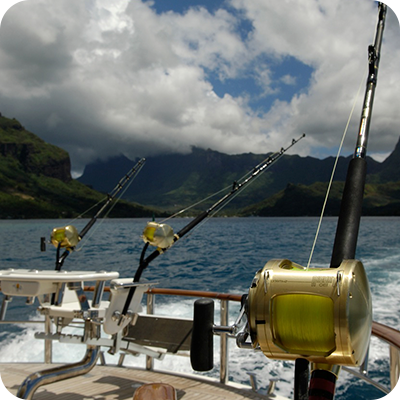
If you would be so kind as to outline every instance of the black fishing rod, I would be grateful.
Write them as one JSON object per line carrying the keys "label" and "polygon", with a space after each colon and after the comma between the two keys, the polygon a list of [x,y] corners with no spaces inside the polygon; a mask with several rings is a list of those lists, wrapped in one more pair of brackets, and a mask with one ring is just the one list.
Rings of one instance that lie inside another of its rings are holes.
{"label": "black fishing rod", "polygon": [[[361,218],[367,165],[366,159],[367,145],[378,73],[381,52],[382,38],[385,25],[387,6],[382,3],[378,3],[378,20],[376,28],[374,43],[368,47],[368,62],[369,68],[362,113],[354,155],[349,165],[343,194],[331,260],[330,268],[338,268],[343,260],[355,258],[360,222]],[[333,370],[315,369],[312,374],[309,389],[309,399],[320,400],[333,399],[337,377]]]}
{"label": "black fishing rod", "polygon": [[[120,191],[124,188],[126,184],[134,179],[140,171],[143,166],[145,162],[145,158],[141,158],[137,163],[128,173],[123,176],[114,188],[107,196],[107,200],[103,206],[99,210],[90,220],[81,231],[79,234],[75,233],[75,228],[71,226],[65,227],[60,230],[64,230],[64,240],[65,238],[65,231],[68,229],[72,231],[72,235],[76,237],[74,239],[71,246],[71,240],[67,240],[67,244],[63,241],[58,241],[57,249],[56,264],[56,270],[60,271],[65,260],[70,253],[74,250],[77,243],[86,235],[96,222],[98,219],[114,200]],[[62,247],[66,247],[66,249],[60,257],[60,251]]]}
{"label": "black fishing rod", "polygon": [[[215,212],[222,208],[233,196],[238,194],[246,186],[280,158],[293,146],[305,136],[305,133],[297,139],[293,139],[289,146],[270,156],[263,162],[255,167],[250,176],[245,179],[240,183],[234,182],[231,191],[225,195],[205,211],[200,214],[184,227],[175,235],[170,234],[170,244],[163,248],[159,247],[146,258],[145,257],[145,253],[150,243],[150,240],[146,242],[141,255],[139,265],[134,277],[133,282],[139,282],[141,275],[148,265],[161,254],[168,250],[174,243],[180,239],[206,218],[213,212]],[[123,316],[127,314],[129,306],[135,292],[136,286],[131,287],[123,309],[120,321],[122,321]],[[170,227],[170,231],[172,234],[172,230]]]}
{"label": "black fishing rod", "polygon": [[369,62],[369,69],[363,106],[356,146],[353,158],[350,162],[347,174],[345,186],[343,194],[330,267],[337,268],[344,259],[354,259],[355,257],[359,227],[361,216],[367,165],[366,157],[369,132],[378,73],[381,51],[382,38],[385,25],[387,7],[384,3],[379,3],[379,14],[374,44],[369,46],[368,50]]}

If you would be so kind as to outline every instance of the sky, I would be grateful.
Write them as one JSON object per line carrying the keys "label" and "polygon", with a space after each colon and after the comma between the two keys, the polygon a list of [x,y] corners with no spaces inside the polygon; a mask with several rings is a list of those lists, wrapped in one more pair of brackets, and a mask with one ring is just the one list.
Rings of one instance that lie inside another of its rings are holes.
{"label": "sky", "polygon": [[[285,147],[304,132],[307,136],[290,152],[321,158],[336,154],[352,109],[355,105],[344,146],[343,155],[353,154],[361,112],[367,73],[367,49],[374,39],[377,17],[377,3],[371,0],[55,0],[36,0],[14,1],[2,0],[0,35],[0,112],[6,117],[18,119],[24,127],[48,142],[64,148],[70,154],[74,176],[78,176],[89,162],[123,154],[131,159],[166,153],[189,153],[193,145],[230,154],[248,153],[267,153]],[[397,15],[389,8],[387,18],[368,148],[368,153],[381,162],[393,150],[400,137],[400,30]],[[397,0],[386,2],[397,12],[400,7]]]}

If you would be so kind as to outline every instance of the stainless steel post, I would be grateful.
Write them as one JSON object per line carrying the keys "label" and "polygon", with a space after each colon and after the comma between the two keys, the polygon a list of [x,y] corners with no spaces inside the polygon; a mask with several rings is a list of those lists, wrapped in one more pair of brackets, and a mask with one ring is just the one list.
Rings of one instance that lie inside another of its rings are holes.
{"label": "stainless steel post", "polygon": [[[147,314],[154,314],[155,296],[152,294],[147,293]],[[146,370],[153,370],[154,366],[154,361],[153,357],[149,356],[146,355]]]}
{"label": "stainless steel post", "polygon": [[12,297],[7,295],[5,296],[4,296],[0,313],[0,321],[4,321],[5,319],[6,314],[8,306],[8,303],[12,301]]}
{"label": "stainless steel post", "polygon": [[[52,340],[48,339],[45,339],[44,348],[45,353],[44,356],[45,360],[44,360],[46,364],[51,364],[52,362]],[[52,322],[50,316],[46,315],[45,318],[45,331],[46,335],[48,335],[52,333]]]}
{"label": "stainless steel post", "polygon": [[[220,336],[220,382],[224,384],[228,383],[228,340],[227,333],[221,333]],[[229,309],[229,302],[226,300],[221,300],[220,311],[220,322],[221,326],[228,326]]]}

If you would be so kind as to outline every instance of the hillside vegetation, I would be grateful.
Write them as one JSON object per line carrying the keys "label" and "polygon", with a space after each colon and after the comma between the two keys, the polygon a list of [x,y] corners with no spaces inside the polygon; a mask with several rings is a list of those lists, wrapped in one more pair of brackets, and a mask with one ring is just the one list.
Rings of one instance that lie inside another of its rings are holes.
{"label": "hillside vegetation", "polygon": [[[177,211],[200,201],[224,188],[230,189],[235,181],[240,182],[244,175],[252,172],[253,168],[264,160],[269,154],[250,154],[228,155],[208,149],[193,148],[191,154],[172,154],[148,157],[146,164],[131,190],[126,193],[127,199],[171,211]],[[301,157],[297,155],[285,155],[240,194],[218,215],[267,216],[294,216],[319,215],[321,211],[334,162],[333,156],[322,160],[311,157]],[[367,183],[365,190],[364,215],[399,215],[400,211],[400,144],[382,164],[367,157],[368,168]],[[79,180],[90,185],[98,190],[102,190],[117,176],[118,171],[125,170],[133,162],[122,155],[106,161],[99,161],[87,166],[83,175]],[[350,158],[340,157],[335,175],[335,180],[326,209],[327,215],[338,215],[348,165]],[[205,209],[219,198],[221,194],[199,205],[193,214]]]}
{"label": "hillside vegetation", "polygon": [[[71,178],[70,158],[67,152],[42,140],[34,134],[26,130],[17,120],[0,116],[0,218],[72,218],[78,216],[106,197],[105,193],[113,189],[123,174],[131,168],[137,160],[130,160],[122,155],[104,162],[99,161],[87,166],[82,177],[78,181]],[[191,154],[175,154],[161,155],[147,158],[145,166],[125,195],[125,201],[120,201],[111,213],[110,217],[148,217],[171,213],[194,204],[225,187],[228,191],[235,181],[240,182],[246,174],[251,173],[254,167],[267,158],[268,154],[249,154],[228,155],[208,149],[193,148]],[[323,160],[295,155],[285,155],[234,199],[219,215],[264,216],[312,216],[320,214],[334,159],[330,157]],[[400,141],[390,156],[382,164],[369,157],[363,215],[400,215]],[[341,157],[326,210],[326,215],[338,215],[349,158]],[[219,194],[191,210],[191,215],[195,215],[217,201],[223,195]],[[96,208],[83,216],[88,217],[97,212]]]}
{"label": "hillside vegetation", "polygon": [[[42,140],[32,133],[28,131],[16,120],[0,116],[0,218],[71,218],[79,215],[101,200],[106,198],[104,193],[100,193],[71,178],[70,171],[70,159],[67,152]],[[132,217],[151,216],[154,211],[141,206],[124,201],[118,203],[110,215],[114,217]],[[98,209],[93,209],[85,217],[92,216]]]}

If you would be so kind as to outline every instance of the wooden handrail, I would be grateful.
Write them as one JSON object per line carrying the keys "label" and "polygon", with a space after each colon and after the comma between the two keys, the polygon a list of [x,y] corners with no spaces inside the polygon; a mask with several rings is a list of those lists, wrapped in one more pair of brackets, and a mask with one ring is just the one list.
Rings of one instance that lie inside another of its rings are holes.
{"label": "wooden handrail", "polygon": [[[201,297],[212,298],[220,300],[226,300],[231,301],[240,302],[242,298],[242,295],[225,293],[211,292],[203,291],[187,290],[177,289],[155,288],[151,288],[144,293],[150,294],[169,295],[192,297]],[[93,292],[95,288],[94,286],[85,286],[83,291]],[[106,286],[104,289],[105,292],[110,292],[110,287]]]}
{"label": "wooden handrail", "polygon": [[395,347],[400,351],[400,332],[395,329],[374,321],[372,324],[372,334],[377,337]]}
{"label": "wooden handrail", "polygon": [[155,288],[151,288],[145,293],[152,294],[167,295],[171,295],[191,297],[199,297],[212,298],[220,300],[224,300],[240,302],[242,298],[242,295],[235,294],[212,292],[191,290],[173,289]]}

